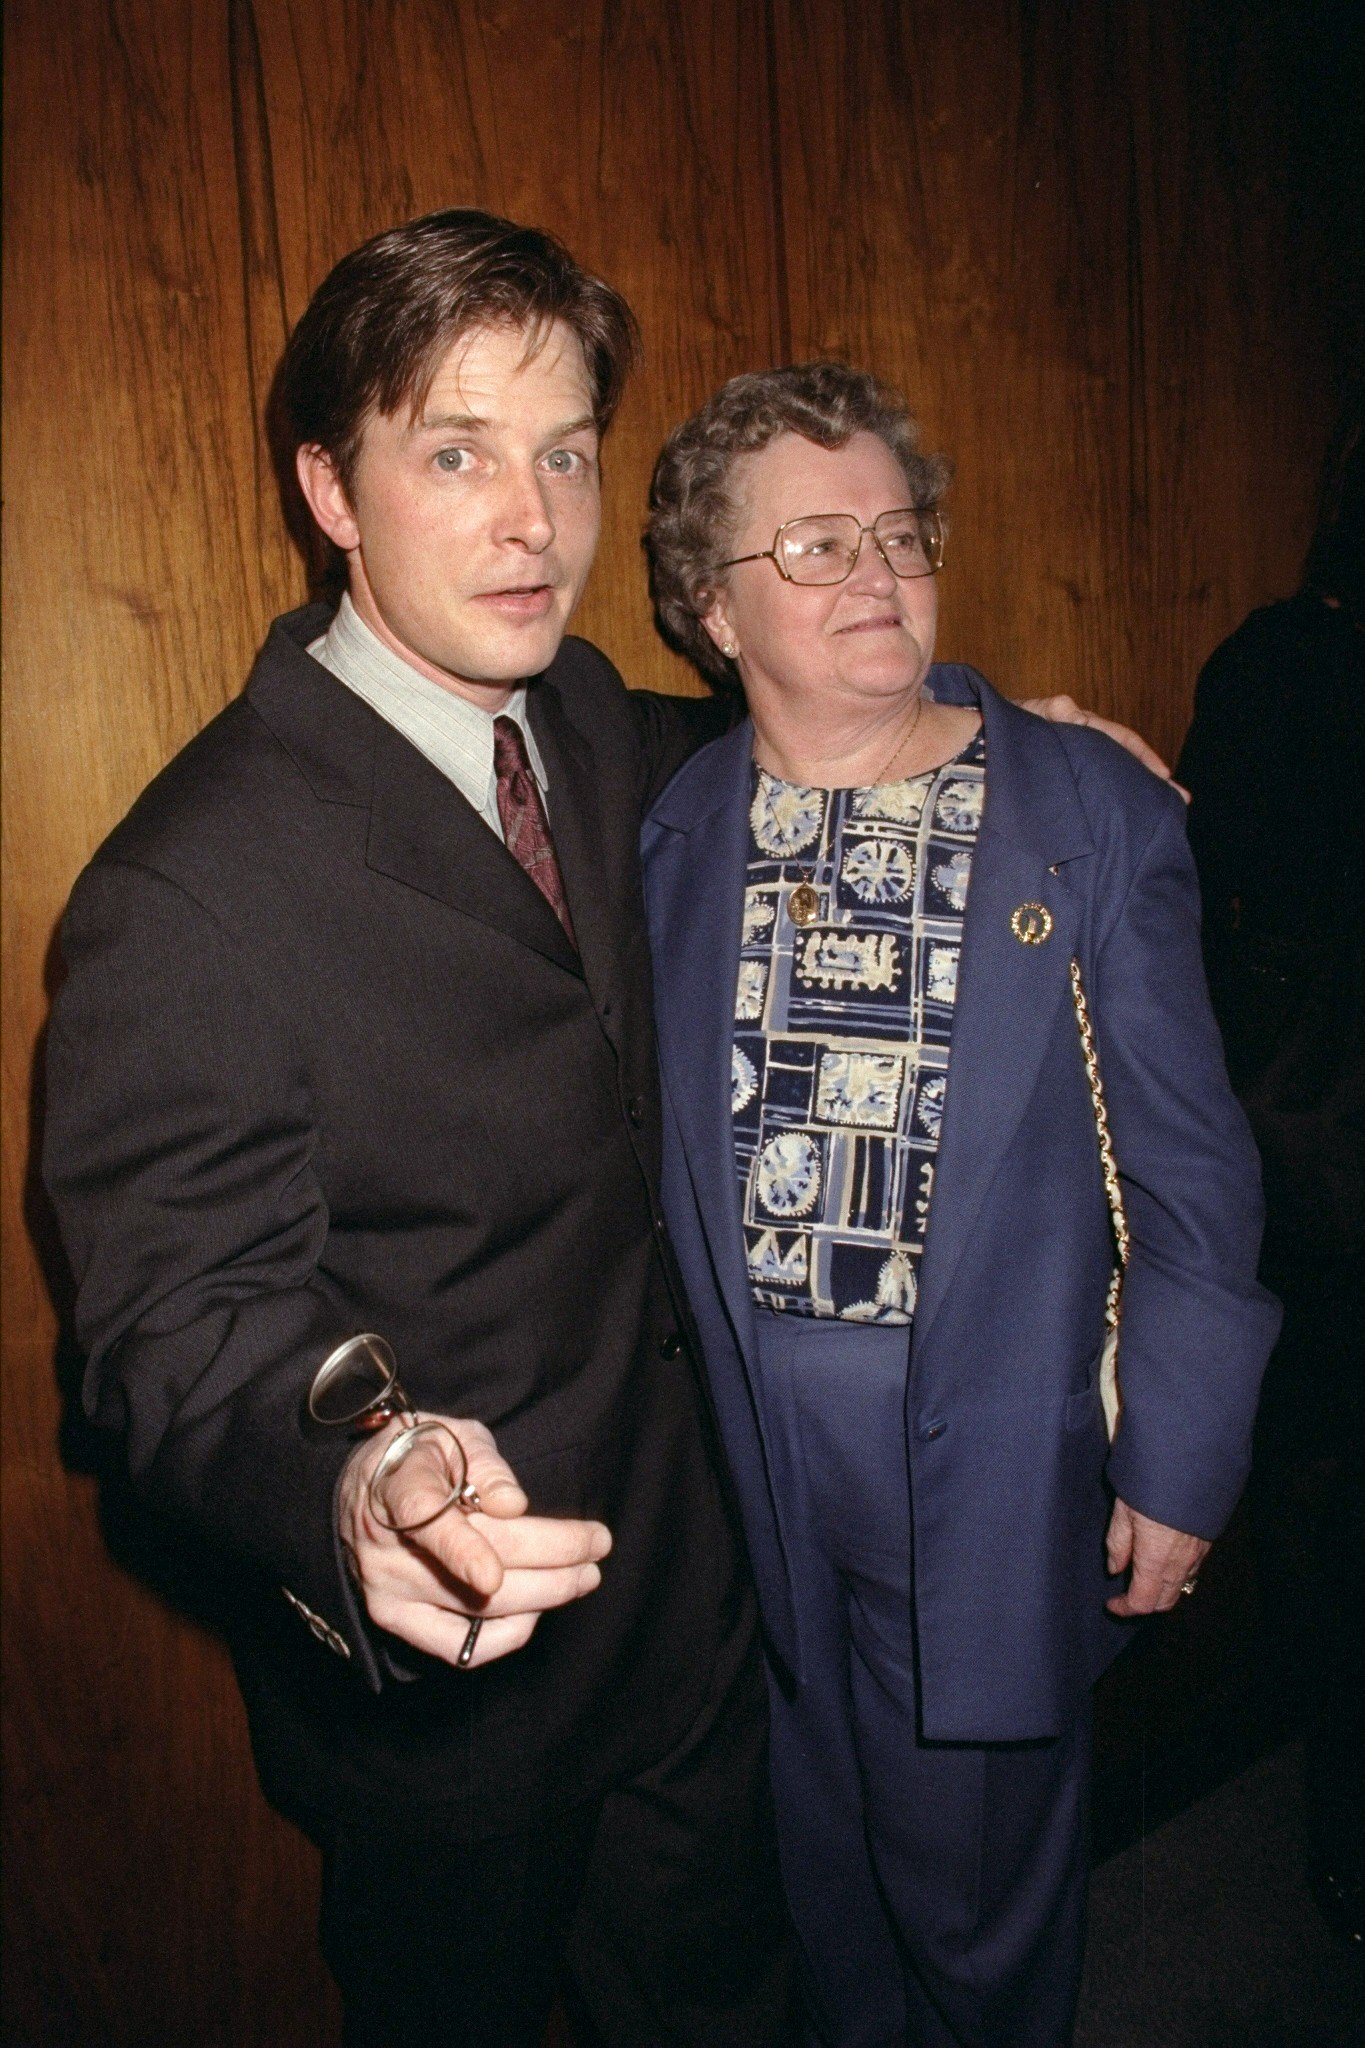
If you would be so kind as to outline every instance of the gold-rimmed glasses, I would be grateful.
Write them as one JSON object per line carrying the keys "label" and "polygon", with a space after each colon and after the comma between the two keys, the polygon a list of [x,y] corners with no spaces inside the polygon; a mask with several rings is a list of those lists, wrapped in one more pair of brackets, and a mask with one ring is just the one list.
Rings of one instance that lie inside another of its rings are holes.
{"label": "gold-rimmed glasses", "polygon": [[883,513],[870,525],[864,525],[851,513],[807,515],[785,522],[777,531],[771,548],[721,563],[722,568],[765,559],[771,560],[785,580],[802,585],[833,585],[848,579],[857,564],[864,537],[870,535],[884,563],[899,580],[933,576],[943,564],[944,528],[939,512],[926,508],[896,508]]}
{"label": "gold-rimmed glasses", "polygon": [[[395,1533],[408,1534],[427,1526],[454,1505],[469,1514],[480,1509],[479,1495],[469,1480],[465,1451],[454,1431],[441,1420],[419,1420],[398,1378],[396,1358],[386,1339],[374,1333],[361,1333],[338,1344],[318,1368],[309,1389],[307,1405],[312,1419],[326,1426],[347,1428],[357,1435],[367,1435],[396,1420],[400,1425],[367,1482],[371,1507],[381,1524]],[[437,1492],[421,1491],[422,1512],[405,1512],[392,1481],[418,1447],[432,1454],[430,1475]]]}

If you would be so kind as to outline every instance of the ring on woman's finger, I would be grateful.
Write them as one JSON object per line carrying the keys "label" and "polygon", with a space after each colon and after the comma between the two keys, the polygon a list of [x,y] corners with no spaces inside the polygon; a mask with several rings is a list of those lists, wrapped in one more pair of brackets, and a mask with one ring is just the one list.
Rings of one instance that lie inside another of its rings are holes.
{"label": "ring on woman's finger", "polygon": [[476,1616],[471,1621],[463,1644],[456,1661],[456,1668],[463,1669],[470,1665],[482,1626],[482,1617]]}

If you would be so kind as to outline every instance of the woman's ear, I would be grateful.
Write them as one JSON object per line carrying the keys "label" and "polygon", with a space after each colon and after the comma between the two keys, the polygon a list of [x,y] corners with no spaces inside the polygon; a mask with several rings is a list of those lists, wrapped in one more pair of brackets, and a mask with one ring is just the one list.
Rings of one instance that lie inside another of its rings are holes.
{"label": "woman's ear", "polygon": [[348,554],[360,545],[359,529],[349,497],[330,454],[317,444],[306,444],[297,449],[296,469],[301,490],[319,528],[338,547]]}
{"label": "woman's ear", "polygon": [[701,624],[721,653],[728,659],[736,659],[739,652],[738,642],[727,612],[723,593],[702,591],[698,595],[698,604],[706,608],[699,610]]}

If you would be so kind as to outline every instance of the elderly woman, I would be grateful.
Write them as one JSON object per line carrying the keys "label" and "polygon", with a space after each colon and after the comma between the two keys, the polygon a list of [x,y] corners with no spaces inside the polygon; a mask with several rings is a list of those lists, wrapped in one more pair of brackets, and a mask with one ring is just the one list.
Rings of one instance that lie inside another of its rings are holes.
{"label": "elderly woman", "polygon": [[[709,679],[741,681],[751,716],[691,760],[650,813],[644,847],[665,1095],[665,1199],[746,1524],[769,1644],[773,1768],[786,1884],[806,1969],[813,2034],[825,2043],[1055,2044],[1069,2039],[1082,1949],[1089,1688],[1137,1614],[1173,1606],[1230,1513],[1245,1478],[1256,1390],[1278,1317],[1255,1279],[1261,1216],[1255,1151],[1228,1085],[1200,968],[1197,902],[1179,798],[1100,733],[1029,717],[968,668],[933,664],[944,464],[923,457],[904,405],[870,376],[826,364],[736,378],[672,435],[655,470],[649,542],[661,620]],[[1099,1376],[1117,1229],[1127,1248],[1121,1339],[1122,1420],[1110,1444]]]}

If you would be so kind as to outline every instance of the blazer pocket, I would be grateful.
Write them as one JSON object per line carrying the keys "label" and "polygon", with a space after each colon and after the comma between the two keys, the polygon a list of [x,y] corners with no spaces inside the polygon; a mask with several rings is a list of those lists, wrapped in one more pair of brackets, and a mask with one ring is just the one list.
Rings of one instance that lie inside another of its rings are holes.
{"label": "blazer pocket", "polygon": [[1095,1360],[1087,1385],[1071,1395],[1067,1400],[1065,1410],[1065,1426],[1068,1431],[1080,1431],[1090,1424],[1101,1414],[1101,1403],[1098,1379],[1098,1359]]}

